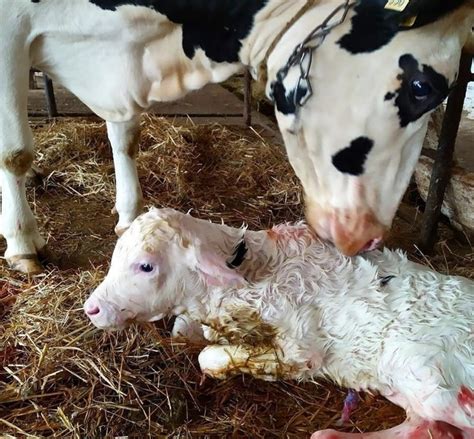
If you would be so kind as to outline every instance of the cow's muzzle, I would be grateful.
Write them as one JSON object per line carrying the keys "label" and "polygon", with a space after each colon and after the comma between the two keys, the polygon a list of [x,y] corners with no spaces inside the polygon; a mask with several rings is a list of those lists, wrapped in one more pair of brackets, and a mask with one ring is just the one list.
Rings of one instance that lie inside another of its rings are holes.
{"label": "cow's muzzle", "polygon": [[321,238],[328,240],[334,243],[339,250],[345,255],[352,256],[362,252],[374,250],[383,242],[387,227],[379,222],[373,213],[363,210],[359,211],[355,210],[348,211],[334,210],[330,212],[326,212],[314,205],[308,204],[306,210],[306,216],[309,224]]}

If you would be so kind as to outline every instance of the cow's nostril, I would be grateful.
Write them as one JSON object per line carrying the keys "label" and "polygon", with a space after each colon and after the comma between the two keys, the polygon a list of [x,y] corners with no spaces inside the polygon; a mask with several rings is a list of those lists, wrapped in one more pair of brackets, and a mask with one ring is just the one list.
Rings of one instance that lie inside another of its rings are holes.
{"label": "cow's nostril", "polygon": [[100,308],[97,306],[95,306],[91,308],[86,310],[87,315],[92,316],[96,315],[100,313]]}

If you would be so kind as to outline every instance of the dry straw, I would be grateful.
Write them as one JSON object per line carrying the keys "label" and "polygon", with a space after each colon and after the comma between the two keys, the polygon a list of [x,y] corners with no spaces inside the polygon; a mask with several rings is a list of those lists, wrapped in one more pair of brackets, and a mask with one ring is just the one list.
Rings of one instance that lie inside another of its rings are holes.
{"label": "dry straw", "polygon": [[[300,384],[293,382],[266,383],[247,377],[238,377],[225,381],[203,380],[196,361],[200,347],[168,339],[170,322],[131,327],[120,333],[108,333],[94,329],[83,315],[82,303],[104,275],[115,240],[113,233],[114,217],[110,214],[114,197],[113,169],[104,124],[93,120],[66,120],[34,128],[37,145],[37,164],[45,174],[42,183],[30,188],[29,195],[51,250],[50,263],[43,275],[29,280],[0,267],[0,437],[59,437],[90,438],[122,436],[142,437],[287,437],[302,438],[318,428],[335,427],[340,416],[345,391],[325,382]],[[199,216],[236,225],[246,222],[253,228],[266,227],[274,223],[302,218],[302,211],[299,185],[281,149],[267,142],[259,135],[242,128],[213,125],[173,124],[163,119],[150,117],[144,120],[139,163],[139,172],[146,199],[150,204],[188,210]],[[394,425],[402,420],[404,412],[381,399],[368,395],[346,431],[375,430]],[[472,275],[472,254],[452,255],[448,231],[445,227],[442,250],[432,261],[437,268]],[[414,229],[399,220],[398,246],[406,234],[407,248],[412,248]]]}

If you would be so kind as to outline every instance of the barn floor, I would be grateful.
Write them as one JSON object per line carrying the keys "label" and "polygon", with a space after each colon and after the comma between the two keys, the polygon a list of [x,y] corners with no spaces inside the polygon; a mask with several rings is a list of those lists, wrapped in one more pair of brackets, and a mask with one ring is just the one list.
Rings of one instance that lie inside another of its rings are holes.
{"label": "barn floor", "polygon": [[[279,437],[302,438],[319,428],[337,427],[345,391],[325,382],[299,384],[294,382],[265,383],[245,376],[219,382],[208,379],[203,382],[196,361],[200,347],[169,341],[170,321],[134,327],[120,333],[109,333],[93,329],[82,312],[82,303],[105,274],[115,241],[113,207],[113,169],[104,124],[95,118],[60,118],[53,124],[40,123],[38,118],[33,126],[37,147],[37,164],[46,176],[29,188],[29,196],[51,253],[45,273],[32,279],[10,272],[3,263],[0,270],[0,437],[70,437],[85,438],[126,436],[133,437]],[[245,220],[253,229],[302,218],[300,187],[274,135],[258,123],[253,131],[241,126],[236,116],[216,120],[220,124],[210,124],[198,115],[194,118],[165,119],[154,116],[145,118],[139,160],[139,175],[148,205],[170,206],[218,221],[222,218],[231,225],[240,225]],[[474,277],[474,255],[471,247],[465,243],[445,224],[441,224],[441,238],[434,255],[425,257],[418,254],[414,245],[418,236],[420,213],[409,192],[399,212],[389,244],[404,248],[416,259],[431,264],[438,270]],[[345,431],[369,431],[390,427],[402,421],[404,412],[381,398],[363,394],[361,403]]]}

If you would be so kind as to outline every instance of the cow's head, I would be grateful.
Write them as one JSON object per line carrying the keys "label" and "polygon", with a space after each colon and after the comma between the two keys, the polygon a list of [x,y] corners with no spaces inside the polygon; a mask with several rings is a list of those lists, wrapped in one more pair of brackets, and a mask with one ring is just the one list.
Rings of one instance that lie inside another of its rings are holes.
{"label": "cow's head", "polygon": [[303,16],[283,37],[269,59],[267,93],[275,103],[277,118],[291,163],[304,188],[308,221],[322,238],[331,240],[346,254],[351,255],[376,245],[390,226],[418,159],[427,127],[430,112],[445,100],[457,77],[461,49],[470,32],[473,16],[473,2],[457,0],[409,0],[388,3],[406,4],[403,13],[386,9],[387,0],[363,0],[358,2],[342,24],[332,30],[320,47],[313,52],[313,61],[309,70],[309,79],[314,94],[300,107],[294,102],[307,93],[306,87],[297,85],[300,74],[299,66],[292,68],[281,82],[276,80],[277,74],[295,48],[341,1],[336,0],[323,3]]}

